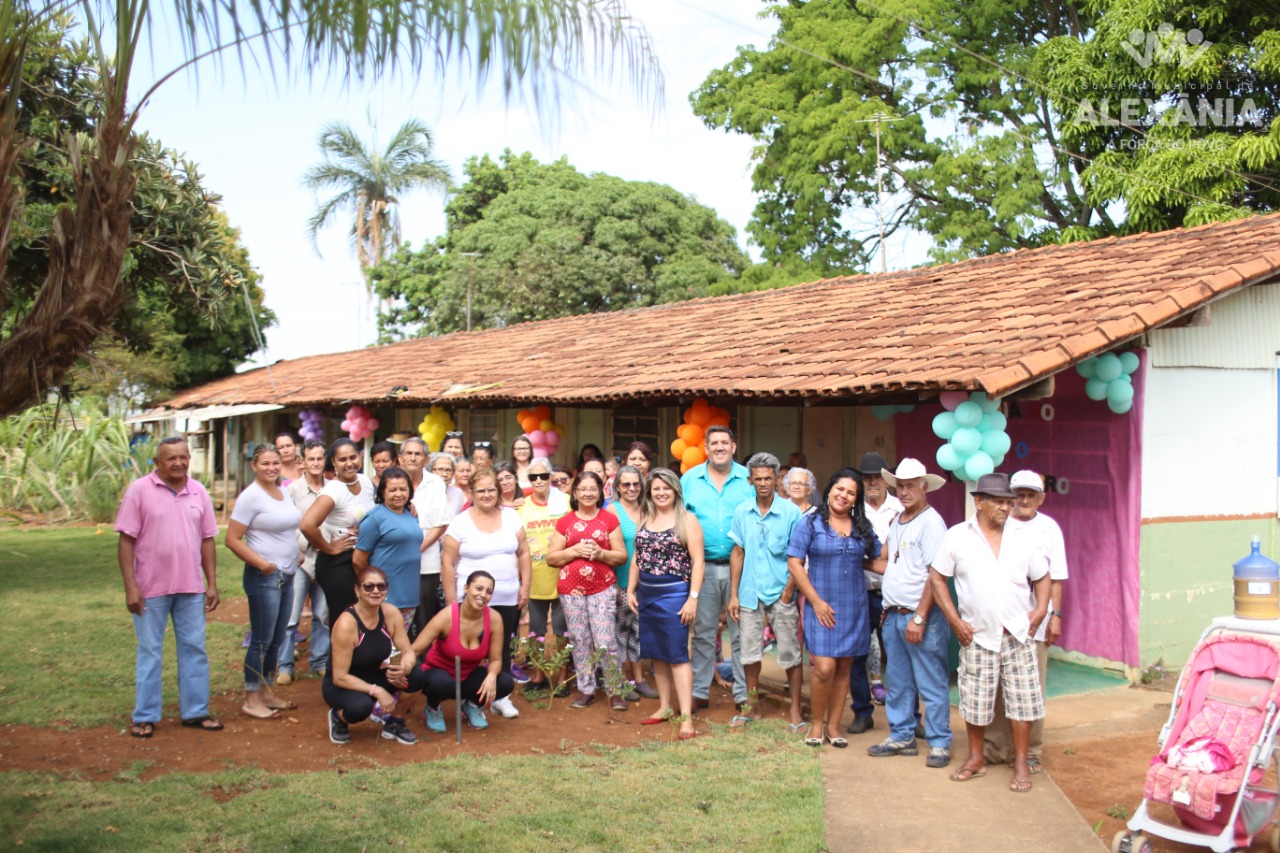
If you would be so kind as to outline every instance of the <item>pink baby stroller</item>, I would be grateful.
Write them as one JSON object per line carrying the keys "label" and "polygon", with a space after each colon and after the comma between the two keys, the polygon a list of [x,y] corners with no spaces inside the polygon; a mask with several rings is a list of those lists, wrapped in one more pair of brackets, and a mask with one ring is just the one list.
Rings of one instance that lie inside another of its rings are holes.
{"label": "pink baby stroller", "polygon": [[[1203,634],[1180,675],[1170,715],[1160,734],[1160,753],[1153,757],[1145,779],[1143,802],[1112,844],[1113,853],[1145,853],[1153,848],[1142,833],[1224,852],[1250,845],[1254,837],[1275,819],[1280,792],[1262,782],[1274,762],[1275,740],[1280,721],[1280,624],[1224,618],[1216,620]],[[1170,825],[1150,817],[1149,802],[1171,804],[1182,826]],[[1271,850],[1280,853],[1280,826],[1271,830]]]}

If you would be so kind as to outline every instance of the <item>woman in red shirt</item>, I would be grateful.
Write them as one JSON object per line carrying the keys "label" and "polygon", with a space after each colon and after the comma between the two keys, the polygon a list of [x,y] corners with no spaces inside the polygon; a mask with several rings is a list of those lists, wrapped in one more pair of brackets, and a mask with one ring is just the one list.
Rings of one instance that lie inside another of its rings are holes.
{"label": "woman in red shirt", "polygon": [[[575,479],[570,500],[571,511],[560,518],[552,535],[546,559],[549,566],[559,568],[558,593],[568,626],[579,692],[571,707],[582,710],[594,702],[597,688],[595,670],[591,657],[597,648],[616,661],[618,651],[615,633],[617,595],[613,568],[625,562],[627,553],[617,517],[599,508],[603,492],[603,478],[591,471],[583,471]],[[612,697],[612,708],[626,711],[627,705],[622,695]]]}
{"label": "woman in red shirt", "polygon": [[[439,733],[446,731],[441,702],[456,697],[455,658],[460,659],[462,708],[469,726],[479,729],[488,727],[482,708],[510,694],[515,686],[511,676],[502,670],[504,634],[502,616],[488,605],[496,588],[494,578],[482,569],[469,574],[461,599],[436,615],[413,642],[413,651],[422,661],[421,668],[425,676],[423,691],[427,701],[424,717],[428,730]],[[486,658],[488,662],[486,669],[479,666]]]}

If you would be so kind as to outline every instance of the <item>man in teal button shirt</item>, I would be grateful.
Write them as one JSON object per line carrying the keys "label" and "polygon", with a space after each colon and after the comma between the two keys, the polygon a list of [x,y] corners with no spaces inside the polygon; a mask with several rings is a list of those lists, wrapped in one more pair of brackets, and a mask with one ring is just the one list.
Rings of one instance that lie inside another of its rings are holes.
{"label": "man in teal button shirt", "polygon": [[[730,575],[729,560],[734,543],[729,535],[734,512],[739,505],[755,498],[747,469],[734,461],[736,446],[733,432],[727,427],[709,426],[704,438],[708,461],[691,469],[680,478],[686,508],[695,514],[703,528],[705,573],[700,593],[692,646],[694,710],[707,708],[715,661],[715,646],[720,614],[730,600]],[[729,620],[735,701],[739,706],[747,701],[747,691],[740,656],[738,622]]]}

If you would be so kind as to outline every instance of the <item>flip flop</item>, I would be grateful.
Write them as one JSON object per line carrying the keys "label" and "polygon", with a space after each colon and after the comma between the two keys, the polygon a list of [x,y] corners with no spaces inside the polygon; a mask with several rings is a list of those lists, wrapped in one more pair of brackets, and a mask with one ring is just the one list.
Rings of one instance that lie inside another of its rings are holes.
{"label": "flip flop", "polygon": [[804,744],[809,747],[817,748],[821,748],[824,742],[822,737],[806,737],[804,740]]}
{"label": "flip flop", "polygon": [[1015,776],[1010,783],[1010,790],[1015,793],[1028,793],[1032,788],[1032,783],[1030,779],[1019,779]]}
{"label": "flip flop", "polygon": [[129,728],[129,732],[132,737],[143,739],[151,738],[155,729],[155,724],[148,722],[133,722]]}
{"label": "flip flop", "polygon": [[961,767],[949,775],[950,780],[954,782],[966,782],[986,775],[986,771],[985,767],[976,771],[963,767]]}
{"label": "flip flop", "polygon": [[746,726],[748,723],[753,722],[752,718],[744,715],[734,715],[729,724],[731,728],[740,728]]}
{"label": "flip flop", "polygon": [[207,731],[220,731],[224,729],[224,725],[220,722],[207,716],[180,721],[183,727],[198,728]]}
{"label": "flip flop", "polygon": [[811,723],[805,722],[789,724],[790,731],[794,734],[799,734],[809,729]]}
{"label": "flip flop", "polygon": [[1038,759],[1028,759],[1029,772],[1033,775],[1041,774],[1043,771],[1043,767],[1042,762]]}

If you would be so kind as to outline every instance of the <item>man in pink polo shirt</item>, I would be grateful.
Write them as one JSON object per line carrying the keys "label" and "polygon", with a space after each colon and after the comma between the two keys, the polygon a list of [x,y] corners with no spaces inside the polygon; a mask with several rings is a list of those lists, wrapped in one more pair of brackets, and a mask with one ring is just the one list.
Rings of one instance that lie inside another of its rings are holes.
{"label": "man in pink polo shirt", "polygon": [[205,647],[205,614],[218,606],[214,539],[218,531],[212,501],[202,484],[187,477],[191,451],[183,438],[165,438],[157,449],[154,472],[133,482],[126,491],[114,527],[120,533],[118,555],[128,610],[133,616],[137,645],[136,670],[136,702],[130,732],[133,737],[150,738],[162,714],[162,645],[167,622],[172,618],[176,639],[181,725],[212,731],[222,730],[222,724],[208,716],[209,665]]}

